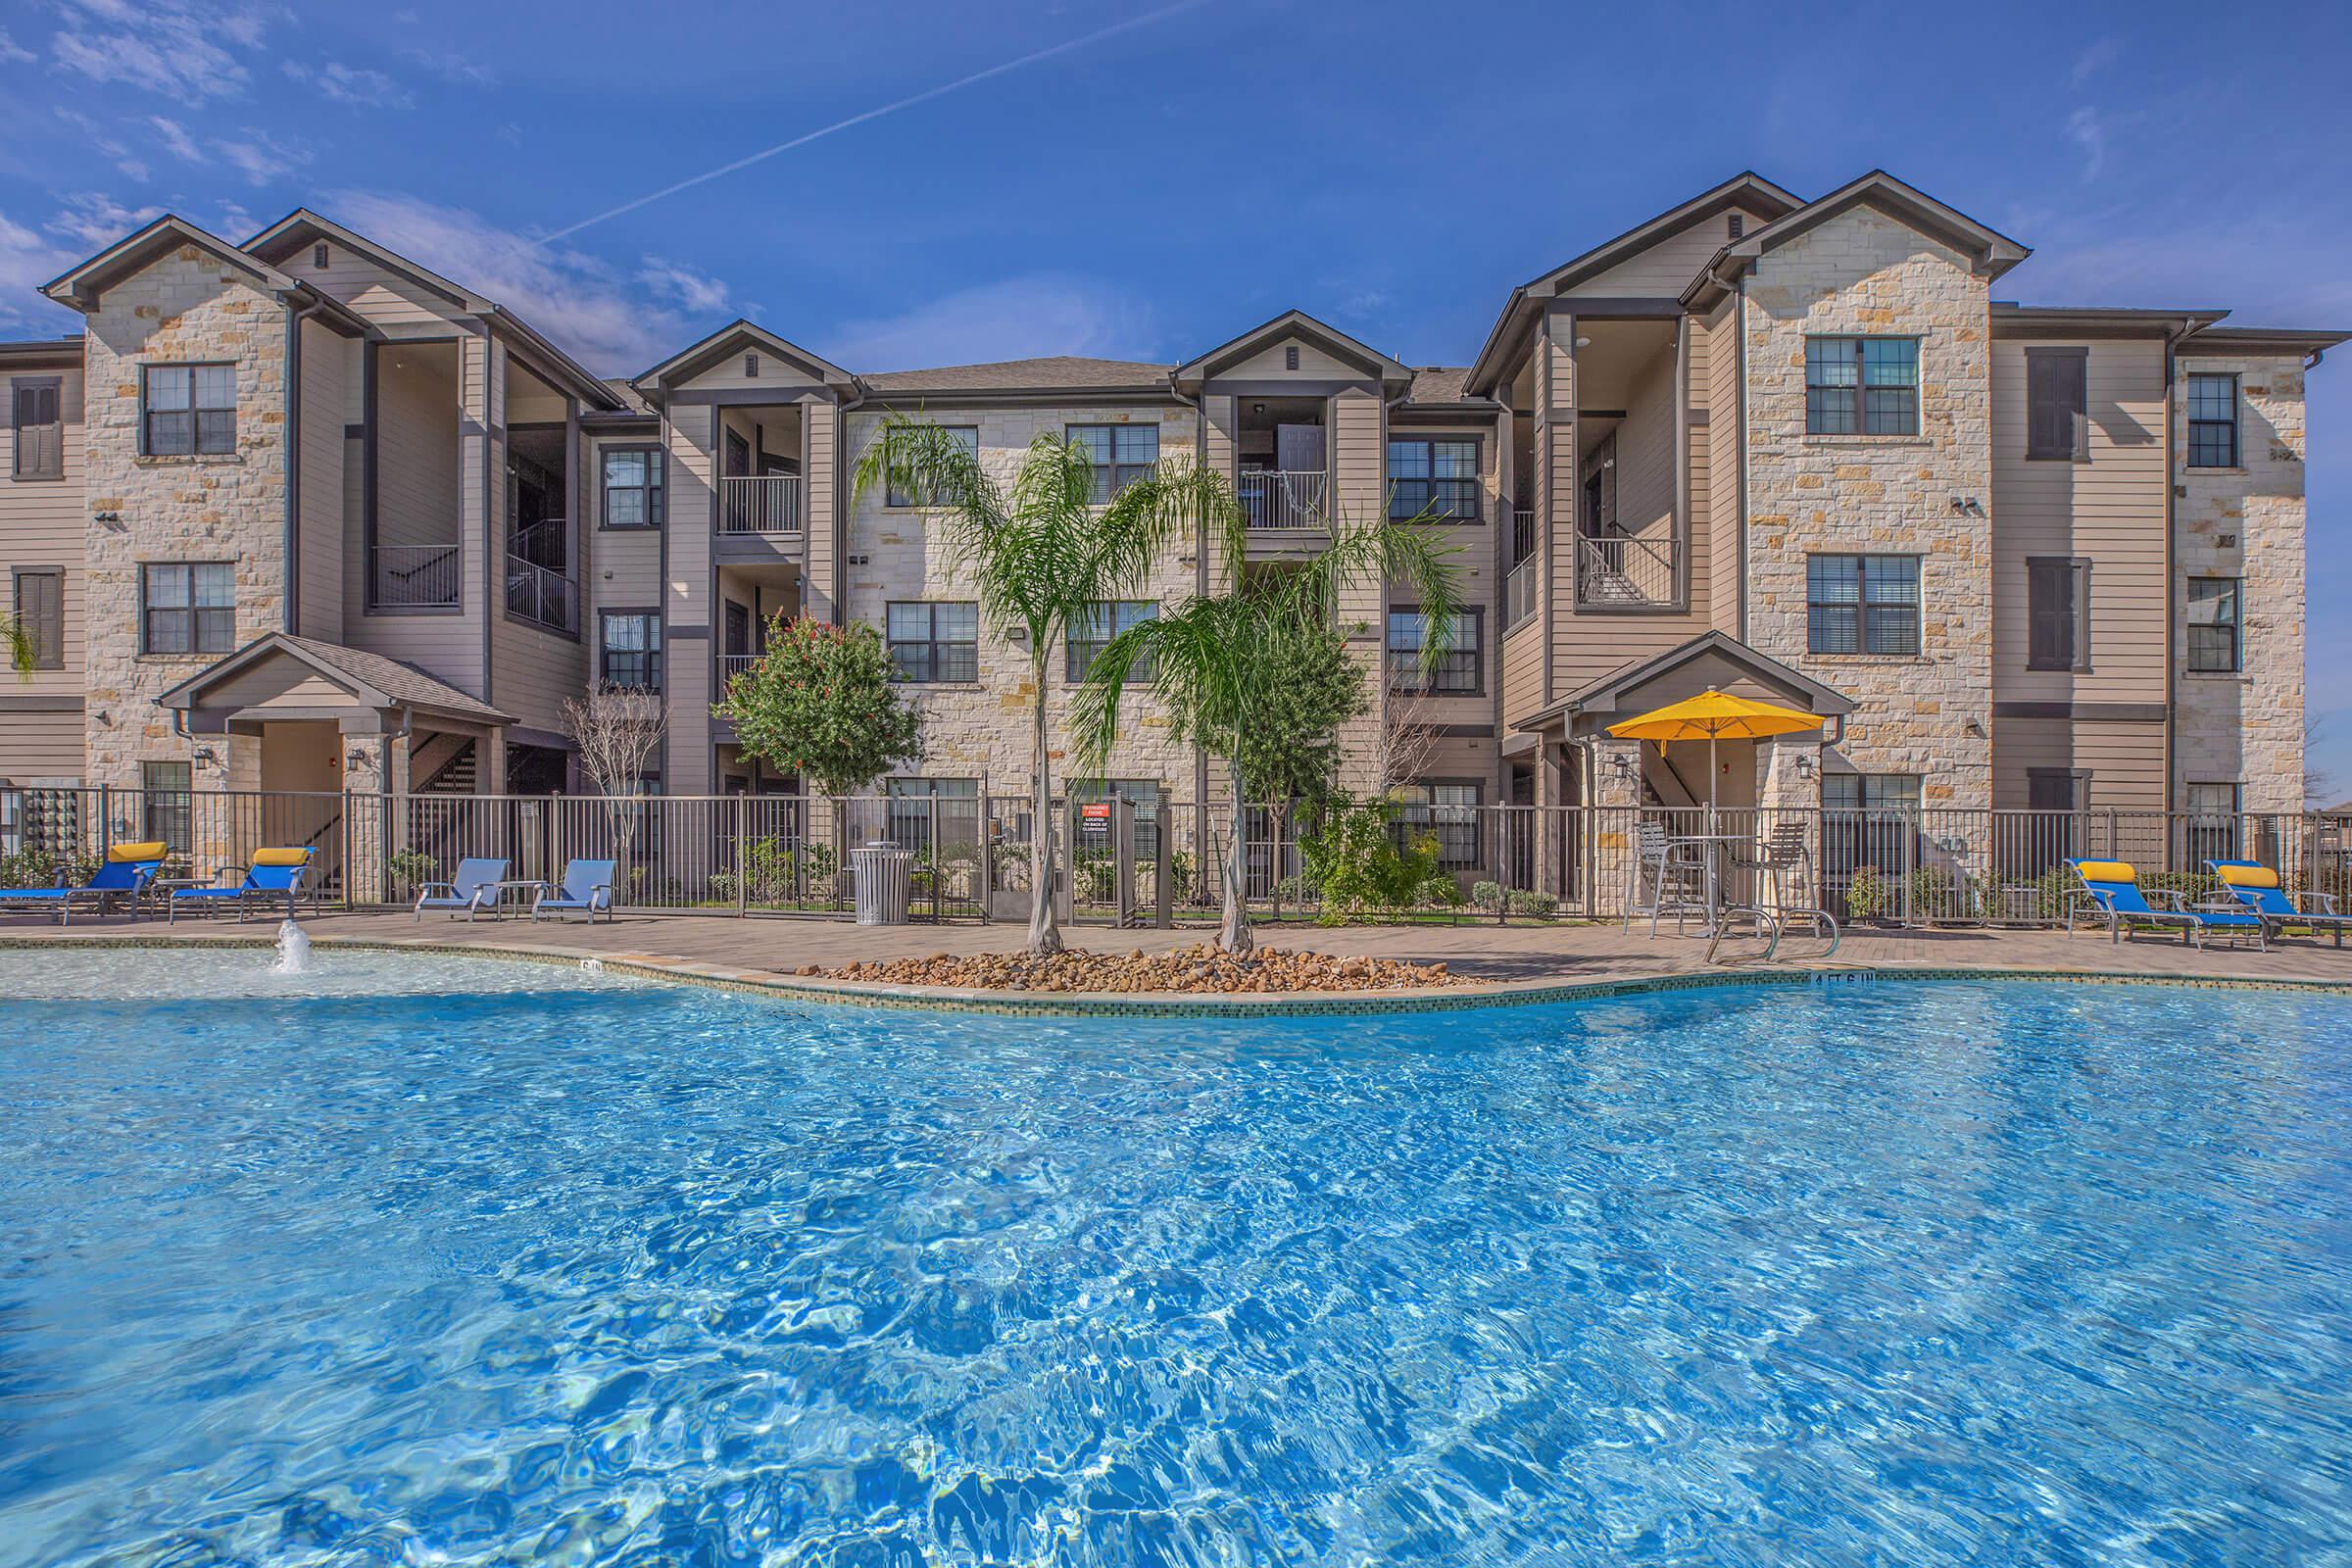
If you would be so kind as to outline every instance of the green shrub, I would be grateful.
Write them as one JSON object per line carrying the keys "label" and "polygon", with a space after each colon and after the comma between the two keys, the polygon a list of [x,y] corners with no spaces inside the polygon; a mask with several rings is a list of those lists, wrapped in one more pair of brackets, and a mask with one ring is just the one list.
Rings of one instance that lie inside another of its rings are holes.
{"label": "green shrub", "polygon": [[1410,835],[1400,849],[1391,830],[1388,808],[1381,803],[1336,803],[1319,827],[1298,840],[1308,877],[1321,893],[1320,923],[1334,926],[1378,911],[1409,907],[1437,871],[1441,849],[1434,834]]}
{"label": "green shrub", "polygon": [[1853,869],[1846,891],[1848,916],[1855,920],[1890,919],[1899,915],[1902,905],[1902,882],[1874,866],[1864,865]]}
{"label": "green shrub", "polygon": [[1513,889],[1507,893],[1507,912],[1544,919],[1552,918],[1558,912],[1559,901],[1554,895],[1538,891]]}
{"label": "green shrub", "polygon": [[1505,907],[1505,894],[1500,884],[1491,880],[1481,880],[1473,884],[1470,896],[1471,903],[1477,907],[1488,912],[1501,912]]}
{"label": "green shrub", "polygon": [[395,851],[387,859],[387,869],[393,881],[410,894],[417,893],[426,883],[439,879],[440,873],[436,858],[423,851],[412,848]]}
{"label": "green shrub", "polygon": [[1466,902],[1457,879],[1451,872],[1438,871],[1426,880],[1417,891],[1415,902],[1416,906],[1442,909],[1459,909]]}

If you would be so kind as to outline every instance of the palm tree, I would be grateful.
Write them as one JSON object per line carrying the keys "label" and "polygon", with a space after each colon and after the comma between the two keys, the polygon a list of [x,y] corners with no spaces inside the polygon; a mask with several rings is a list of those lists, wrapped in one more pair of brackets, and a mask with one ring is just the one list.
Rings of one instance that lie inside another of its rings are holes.
{"label": "palm tree", "polygon": [[1421,523],[1427,518],[1338,525],[1327,548],[1296,566],[1250,571],[1247,520],[1226,480],[1216,479],[1222,500],[1212,513],[1221,526],[1228,580],[1219,593],[1196,598],[1176,612],[1137,625],[1111,639],[1091,667],[1075,707],[1074,727],[1081,755],[1099,765],[1118,732],[1119,708],[1129,674],[1148,668],[1150,687],[1168,707],[1189,738],[1228,763],[1233,814],[1226,850],[1219,944],[1228,951],[1245,952],[1254,946],[1243,891],[1246,872],[1245,816],[1253,782],[1247,776],[1253,725],[1263,723],[1285,682],[1332,634],[1333,612],[1343,587],[1364,583],[1408,585],[1427,618],[1420,658],[1425,679],[1451,646],[1451,625],[1460,608],[1459,573]]}
{"label": "palm tree", "polygon": [[0,612],[0,644],[5,646],[9,662],[22,680],[30,681],[37,665],[37,651],[30,632],[20,619]]}
{"label": "palm tree", "polygon": [[893,412],[858,465],[854,492],[861,497],[878,484],[916,497],[936,510],[953,569],[971,581],[983,615],[1000,628],[1026,637],[1034,697],[1031,955],[1058,953],[1064,945],[1054,913],[1049,657],[1070,622],[1099,604],[1132,593],[1169,547],[1234,506],[1230,489],[1188,462],[1166,462],[1101,504],[1095,498],[1096,471],[1085,444],[1041,432],[1028,448],[1008,490],[1002,489],[983,472],[975,454],[938,424]]}

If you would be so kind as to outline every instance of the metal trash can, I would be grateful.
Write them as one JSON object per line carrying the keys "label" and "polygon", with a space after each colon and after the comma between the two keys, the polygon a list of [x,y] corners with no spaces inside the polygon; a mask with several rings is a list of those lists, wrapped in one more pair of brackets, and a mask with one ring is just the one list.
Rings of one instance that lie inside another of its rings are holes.
{"label": "metal trash can", "polygon": [[871,841],[850,851],[856,919],[858,925],[897,925],[908,923],[911,867],[915,856],[888,841]]}

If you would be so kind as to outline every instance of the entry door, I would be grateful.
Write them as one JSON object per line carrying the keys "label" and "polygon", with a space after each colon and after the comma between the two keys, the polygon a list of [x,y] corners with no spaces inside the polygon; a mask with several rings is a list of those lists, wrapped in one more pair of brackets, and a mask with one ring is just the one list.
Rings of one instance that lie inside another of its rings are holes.
{"label": "entry door", "polygon": [[730,656],[750,655],[755,652],[753,641],[753,624],[751,612],[745,606],[730,600],[724,603],[723,651]]}

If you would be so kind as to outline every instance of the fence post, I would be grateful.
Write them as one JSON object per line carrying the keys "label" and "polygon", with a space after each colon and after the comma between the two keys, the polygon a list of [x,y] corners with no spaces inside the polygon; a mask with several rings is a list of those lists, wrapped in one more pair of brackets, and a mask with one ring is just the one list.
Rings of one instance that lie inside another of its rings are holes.
{"label": "fence post", "polygon": [[748,911],[748,882],[750,870],[749,838],[749,794],[735,796],[735,822],[733,836],[733,859],[735,871],[737,916],[741,919]]}
{"label": "fence post", "polygon": [[931,916],[935,921],[940,918],[942,906],[940,885],[941,874],[940,798],[935,789],[928,798],[926,842],[927,879],[930,889]]}
{"label": "fence post", "polygon": [[1166,787],[1158,787],[1154,815],[1154,927],[1161,930],[1172,929],[1173,923],[1172,851],[1173,823],[1171,804]]}
{"label": "fence post", "polygon": [[111,851],[112,843],[112,832],[111,786],[102,785],[100,789],[99,809],[99,858],[103,861]]}

